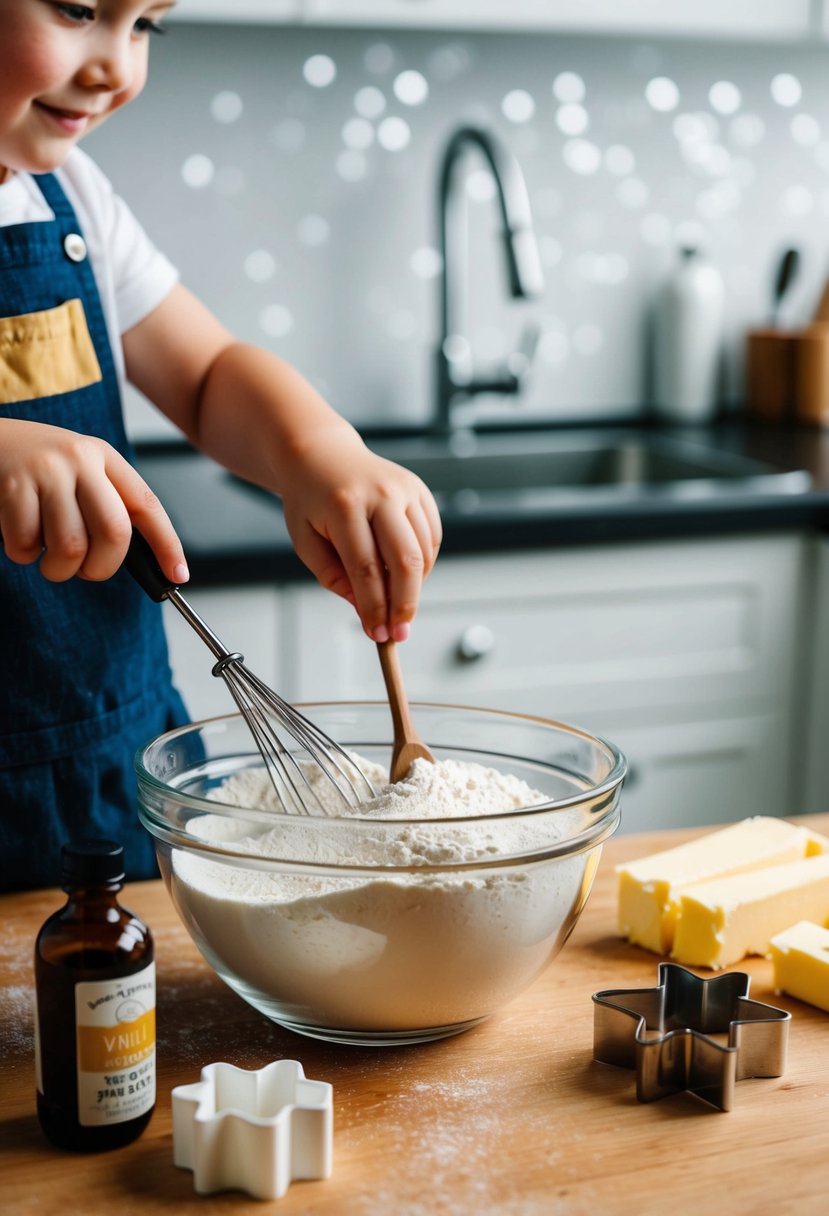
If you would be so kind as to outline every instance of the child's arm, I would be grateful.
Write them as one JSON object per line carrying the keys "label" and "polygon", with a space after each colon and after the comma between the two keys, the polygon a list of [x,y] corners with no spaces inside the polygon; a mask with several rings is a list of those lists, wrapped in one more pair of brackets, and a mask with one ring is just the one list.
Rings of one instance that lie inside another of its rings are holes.
{"label": "child's arm", "polygon": [[137,472],[112,446],[102,440],[40,422],[0,418],[0,535],[8,559],[26,565],[40,558],[40,571],[49,581],[62,582],[76,575],[92,580],[106,580],[121,566],[128,547],[133,525],[146,537],[166,575],[178,584],[189,578],[182,546],[161,504]]}
{"label": "child's arm", "polygon": [[369,451],[351,425],[334,411],[293,368],[266,351],[237,342],[193,295],[178,285],[156,310],[123,336],[128,377],[200,448],[236,473],[280,495],[296,552],[323,585],[355,604],[366,632],[376,639],[405,637],[417,608],[422,580],[434,564],[441,538],[440,519],[431,494],[417,476]]}

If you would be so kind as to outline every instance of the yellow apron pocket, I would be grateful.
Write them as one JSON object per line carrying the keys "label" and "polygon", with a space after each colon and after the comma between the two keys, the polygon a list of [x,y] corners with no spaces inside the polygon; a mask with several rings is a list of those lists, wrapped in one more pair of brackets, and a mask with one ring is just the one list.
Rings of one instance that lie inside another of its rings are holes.
{"label": "yellow apron pocket", "polygon": [[52,309],[23,315],[0,318],[0,405],[41,398],[81,389],[102,380],[102,376],[80,299],[72,299]]}

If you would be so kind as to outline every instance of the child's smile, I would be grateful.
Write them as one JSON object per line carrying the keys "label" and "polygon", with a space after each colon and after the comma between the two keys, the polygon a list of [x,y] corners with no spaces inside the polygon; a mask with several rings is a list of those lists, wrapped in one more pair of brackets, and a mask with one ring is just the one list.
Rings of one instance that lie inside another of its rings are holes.
{"label": "child's smile", "polygon": [[[39,111],[47,120],[55,124],[69,135],[78,137],[85,132],[90,121],[97,116],[88,112],[69,110],[53,106],[41,101],[37,101],[33,103],[35,110]],[[104,117],[103,113],[99,116]]]}

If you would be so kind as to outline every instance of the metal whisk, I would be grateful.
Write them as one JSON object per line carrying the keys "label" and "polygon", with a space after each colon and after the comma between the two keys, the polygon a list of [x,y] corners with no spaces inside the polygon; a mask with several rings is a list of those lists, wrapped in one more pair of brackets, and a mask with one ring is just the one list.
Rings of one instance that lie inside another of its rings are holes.
{"label": "metal whisk", "polygon": [[[330,783],[345,808],[354,807],[377,794],[371,782],[343,749],[312,722],[270,688],[244,665],[242,654],[228,650],[183,596],[176,585],[169,582],[160,569],[149,545],[141,534],[134,530],[124,565],[148,596],[156,602],[169,600],[217,658],[211,673],[223,679],[250,729],[278,797],[288,811],[309,815],[328,812],[300,761],[303,752]],[[299,745],[301,751],[296,753],[285,746],[279,734],[280,728]]]}

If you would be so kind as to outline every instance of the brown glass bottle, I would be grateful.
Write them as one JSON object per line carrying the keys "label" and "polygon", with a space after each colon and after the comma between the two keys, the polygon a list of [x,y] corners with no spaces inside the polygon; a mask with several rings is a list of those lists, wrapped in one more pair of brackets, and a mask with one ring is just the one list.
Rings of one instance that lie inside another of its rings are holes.
{"label": "brown glass bottle", "polygon": [[150,1120],[155,1102],[155,978],[152,935],[144,922],[118,904],[117,895],[124,882],[123,847],[108,840],[83,840],[62,848],[61,885],[68,895],[67,903],[43,924],[35,945],[37,1112],[45,1136],[60,1148],[94,1152],[123,1146],[139,1136]]}

